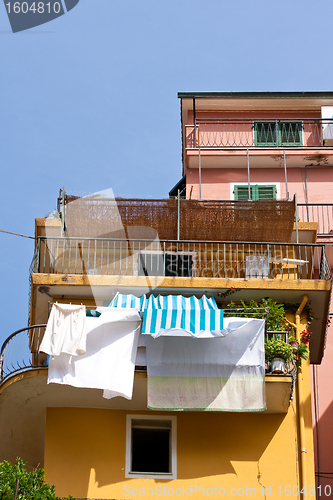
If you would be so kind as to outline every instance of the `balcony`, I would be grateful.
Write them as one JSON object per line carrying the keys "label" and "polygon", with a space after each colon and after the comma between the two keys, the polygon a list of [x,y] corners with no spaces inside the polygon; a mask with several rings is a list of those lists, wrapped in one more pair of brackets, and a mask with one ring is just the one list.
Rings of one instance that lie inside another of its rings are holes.
{"label": "balcony", "polygon": [[252,148],[257,147],[292,148],[296,147],[309,148],[333,148],[333,124],[332,120],[324,119],[308,120],[310,119],[295,120],[283,118],[274,120],[232,119],[210,119],[206,120],[200,119],[196,119],[196,127],[193,125],[186,125],[186,149],[195,148]]}
{"label": "balcony", "polygon": [[256,167],[266,167],[271,155],[275,158],[272,164],[276,166],[276,157],[283,156],[283,150],[287,156],[287,166],[299,166],[300,157],[306,150],[307,162],[316,157],[319,162],[325,160],[325,165],[333,163],[333,159],[327,157],[333,156],[333,121],[326,119],[276,119],[266,120],[256,119],[197,119],[195,125],[186,125],[184,145],[189,167],[198,167],[199,149],[200,153],[201,167],[208,168],[222,166],[223,157],[228,157],[228,167],[246,167],[246,162],[240,162],[238,158],[245,155],[248,149],[250,157],[256,157]]}
{"label": "balcony", "polygon": [[246,280],[252,278],[276,280],[290,280],[311,279],[331,280],[332,274],[326,257],[324,245],[275,243],[185,241],[96,238],[52,237],[39,237],[33,268],[34,273],[48,274],[132,277],[164,277],[238,279]]}

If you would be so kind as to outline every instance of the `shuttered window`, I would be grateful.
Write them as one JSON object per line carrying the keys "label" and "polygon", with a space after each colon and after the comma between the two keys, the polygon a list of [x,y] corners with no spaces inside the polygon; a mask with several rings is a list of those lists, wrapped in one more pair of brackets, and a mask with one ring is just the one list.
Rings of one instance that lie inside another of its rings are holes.
{"label": "shuttered window", "polygon": [[[251,195],[251,200],[255,201],[260,200],[276,200],[276,185],[250,185]],[[247,200],[249,199],[248,194],[248,185],[238,185],[240,186],[234,185],[234,198],[236,201]]]}
{"label": "shuttered window", "polygon": [[274,146],[302,146],[302,122],[281,122],[272,121],[270,122],[254,122],[254,142],[256,146],[267,146],[265,147]]}

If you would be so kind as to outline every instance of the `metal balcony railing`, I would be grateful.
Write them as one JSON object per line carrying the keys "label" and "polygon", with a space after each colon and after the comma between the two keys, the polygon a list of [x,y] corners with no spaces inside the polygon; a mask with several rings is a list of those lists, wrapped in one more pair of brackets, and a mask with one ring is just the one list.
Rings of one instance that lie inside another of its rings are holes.
{"label": "metal balcony railing", "polygon": [[39,353],[39,347],[45,331],[46,326],[45,324],[41,324],[28,327],[18,330],[9,336],[2,345],[0,355],[0,384],[8,377],[14,373],[20,372],[29,368],[47,367],[47,355],[43,353]]}
{"label": "metal balcony railing", "polygon": [[38,237],[37,252],[33,272],[51,274],[75,274],[121,276],[154,276],[220,278],[227,279],[231,278],[298,279],[318,279],[329,280],[333,277],[326,257],[324,245],[312,244],[300,244],[237,242],[166,241],[158,240],[135,240],[96,238]]}
{"label": "metal balcony railing", "polygon": [[297,204],[297,213],[298,217],[301,222],[318,222],[318,235],[327,235],[331,234],[333,237],[333,204],[311,204]]}
{"label": "metal balcony railing", "polygon": [[332,119],[273,119],[269,120],[265,119],[221,119],[196,119],[196,125],[188,125],[185,127],[186,145],[186,149],[197,148],[253,148],[257,147],[278,148],[289,148],[300,147],[304,148],[333,147],[333,123]]}

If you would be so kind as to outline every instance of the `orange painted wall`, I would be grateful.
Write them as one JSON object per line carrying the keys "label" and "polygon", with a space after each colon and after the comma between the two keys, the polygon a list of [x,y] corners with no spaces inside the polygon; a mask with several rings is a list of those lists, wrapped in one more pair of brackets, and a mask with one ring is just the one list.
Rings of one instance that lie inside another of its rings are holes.
{"label": "orange painted wall", "polygon": [[[124,470],[125,464],[126,416],[129,412],[118,410],[71,408],[48,408],[47,413],[45,451],[45,468],[47,473],[46,480],[56,486],[56,494],[61,496],[70,494],[80,498],[101,498],[133,499],[136,495],[125,494],[130,490],[144,488],[191,488],[224,488],[227,496],[231,496],[231,488],[241,489],[254,488],[258,497],[262,497],[262,484],[267,488],[271,487],[271,499],[281,498],[279,486],[283,489],[288,485],[297,485],[297,462],[299,458],[295,448],[296,423],[292,407],[287,414],[266,414],[199,412],[178,412],[166,413],[177,417],[177,446],[178,474],[175,480],[133,479],[126,479]],[[198,498],[198,491],[192,490],[192,498]],[[163,413],[158,412],[145,412],[150,414],[158,415]],[[313,474],[309,473],[307,478],[311,481]],[[163,497],[177,496],[166,493]],[[311,435],[311,422],[307,422]],[[309,453],[310,467],[311,473],[311,453]]]}

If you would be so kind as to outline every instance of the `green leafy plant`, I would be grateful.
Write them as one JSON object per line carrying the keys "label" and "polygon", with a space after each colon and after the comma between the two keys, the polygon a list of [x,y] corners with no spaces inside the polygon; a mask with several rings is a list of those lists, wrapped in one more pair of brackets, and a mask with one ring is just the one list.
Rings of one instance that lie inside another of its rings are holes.
{"label": "green leafy plant", "polygon": [[[12,464],[7,461],[0,463],[0,499],[7,500],[36,500],[62,500],[55,493],[55,487],[45,483],[45,472],[42,468],[38,468],[31,472],[28,472],[25,467],[25,463],[22,459],[17,458],[16,463]],[[66,500],[75,500],[70,495]]]}
{"label": "green leafy plant", "polygon": [[[238,304],[232,301],[225,307],[232,310],[227,312],[226,316],[234,315],[261,319],[266,319],[266,327],[267,331],[287,331],[287,324],[284,304],[275,302],[270,298],[265,298],[260,302],[252,300],[248,303],[242,301]],[[236,310],[242,307],[242,310],[238,311]],[[265,309],[270,312],[265,312]]]}
{"label": "green leafy plant", "polygon": [[280,358],[287,362],[292,360],[293,356],[293,350],[291,345],[287,343],[280,339],[271,339],[265,342],[265,359],[269,362],[276,358]]}
{"label": "green leafy plant", "polygon": [[[226,316],[238,316],[262,319],[266,319],[266,332],[288,332],[288,341],[295,341],[295,326],[286,319],[286,310],[295,314],[300,304],[293,303],[284,304],[275,302],[270,298],[266,298],[259,302],[253,300],[248,303],[241,301],[237,304],[232,301],[225,307],[230,310],[225,313]],[[288,362],[294,359],[299,367],[300,359],[309,359],[309,350],[308,346],[310,337],[310,332],[308,327],[300,334],[300,341],[295,349],[288,343],[284,339],[284,335],[274,334],[274,338],[270,339],[265,342],[265,355],[266,361],[270,362],[275,358],[280,358]],[[313,314],[310,306],[307,303],[304,309],[308,324],[313,320]]]}
{"label": "green leafy plant", "polygon": [[[298,361],[300,359],[308,360],[309,358],[309,354],[308,345],[302,342],[301,342],[298,347],[296,354],[296,361]],[[298,360],[297,358],[298,356]]]}

